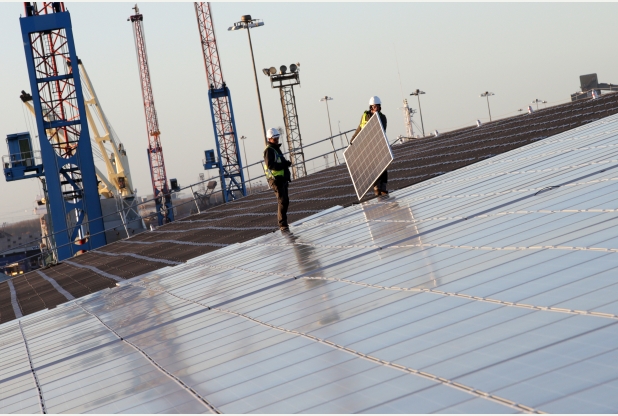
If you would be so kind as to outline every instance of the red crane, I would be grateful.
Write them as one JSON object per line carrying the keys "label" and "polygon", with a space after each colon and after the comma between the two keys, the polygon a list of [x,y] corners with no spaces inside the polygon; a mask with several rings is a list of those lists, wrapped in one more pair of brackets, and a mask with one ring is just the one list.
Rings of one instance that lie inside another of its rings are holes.
{"label": "red crane", "polygon": [[[223,79],[212,18],[210,3],[195,3],[195,7],[209,89],[209,101],[215,138],[217,143],[218,161],[215,165],[219,168],[222,192],[225,202],[246,194],[244,175],[241,161],[230,91]],[[212,167],[208,164],[207,169]]]}
{"label": "red crane", "polygon": [[160,131],[154,101],[147,56],[143,25],[143,15],[139,13],[137,5],[134,6],[135,14],[128,19],[133,25],[134,36],[137,56],[145,114],[148,139],[148,154],[153,190],[158,218],[159,226],[174,220],[172,202],[168,184],[164,160],[160,137]]}

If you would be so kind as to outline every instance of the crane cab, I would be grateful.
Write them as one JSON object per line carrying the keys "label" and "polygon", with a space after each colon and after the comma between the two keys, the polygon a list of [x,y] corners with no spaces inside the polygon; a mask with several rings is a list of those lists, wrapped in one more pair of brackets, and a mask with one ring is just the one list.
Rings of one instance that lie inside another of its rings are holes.
{"label": "crane cab", "polygon": [[2,157],[2,162],[6,181],[11,181],[42,176],[44,175],[42,162],[40,152],[33,150],[30,134],[27,132],[8,135],[6,139],[9,154]]}
{"label": "crane cab", "polygon": [[204,167],[205,170],[214,169],[219,167],[219,164],[217,163],[215,154],[214,150],[206,150],[205,152]]}

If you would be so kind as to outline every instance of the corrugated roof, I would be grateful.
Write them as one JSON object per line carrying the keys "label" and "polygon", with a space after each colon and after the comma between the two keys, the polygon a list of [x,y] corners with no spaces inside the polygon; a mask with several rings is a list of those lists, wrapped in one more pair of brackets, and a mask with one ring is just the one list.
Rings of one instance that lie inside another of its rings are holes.
{"label": "corrugated roof", "polygon": [[[111,275],[124,279],[135,277],[163,267],[180,263],[228,245],[243,242],[277,230],[276,214],[276,200],[269,190],[220,206],[149,232],[104,247],[45,270],[46,274],[58,277],[58,285],[76,297],[114,286],[116,282]],[[394,147],[395,160],[389,169],[389,189],[401,189],[502,153],[543,139],[618,112],[618,94],[606,94],[595,100],[584,100],[566,104],[485,124],[480,127],[471,127],[443,134],[436,138],[425,138]],[[358,202],[346,166],[340,165],[294,181],[290,186],[290,222],[297,221],[336,205],[347,206]],[[27,314],[63,303],[65,297],[37,273],[13,278],[19,312]],[[0,304],[0,323],[15,319],[15,307]],[[0,283],[0,299],[8,297],[10,289],[7,283]],[[365,201],[374,197],[366,196]]]}
{"label": "corrugated roof", "polygon": [[176,266],[169,265],[129,281],[110,273],[108,278],[119,280],[119,286],[68,302],[54,310],[36,313],[0,326],[3,359],[0,363],[0,412],[141,413],[167,412],[288,413],[503,413],[522,412],[589,413],[616,412],[618,329],[617,237],[613,231],[618,221],[618,114],[394,192],[391,196],[336,209],[295,226],[291,234],[274,233],[207,253]]}

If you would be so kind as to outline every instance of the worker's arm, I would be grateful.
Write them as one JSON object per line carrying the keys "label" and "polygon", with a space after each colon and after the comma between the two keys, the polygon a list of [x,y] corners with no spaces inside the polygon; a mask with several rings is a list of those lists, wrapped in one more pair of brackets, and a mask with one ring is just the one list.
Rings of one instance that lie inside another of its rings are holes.
{"label": "worker's arm", "polygon": [[354,141],[355,137],[360,133],[361,129],[360,125],[359,125],[353,135],[351,139],[350,140],[350,144]]}
{"label": "worker's arm", "polygon": [[265,156],[265,163],[269,170],[281,170],[285,169],[288,165],[287,161],[281,156],[282,163],[276,163],[276,157],[275,150],[270,147],[266,149]]}
{"label": "worker's arm", "polygon": [[350,144],[352,144],[352,143],[356,137],[360,132],[362,129],[361,124],[362,126],[363,120],[363,118],[365,114],[364,112],[363,115],[361,118],[361,120],[358,127],[357,128],[352,137],[350,140]]}

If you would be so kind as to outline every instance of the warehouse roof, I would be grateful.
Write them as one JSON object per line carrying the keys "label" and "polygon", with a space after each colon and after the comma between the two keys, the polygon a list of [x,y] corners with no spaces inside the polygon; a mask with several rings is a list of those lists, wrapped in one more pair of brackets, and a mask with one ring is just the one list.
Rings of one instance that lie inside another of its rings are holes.
{"label": "warehouse roof", "polygon": [[0,363],[0,412],[185,413],[216,412],[243,413],[514,413],[616,413],[618,339],[617,226],[618,213],[618,115],[614,115],[396,191],[388,197],[330,210],[294,226],[291,234],[273,233],[218,249],[173,266],[171,256],[156,255],[160,269],[127,281],[108,266],[110,255],[91,255],[108,263],[76,259],[74,267],[119,281],[118,286],[0,325],[3,359]]}
{"label": "warehouse roof", "polygon": [[[7,322],[17,317],[56,306],[72,298],[77,298],[115,285],[119,279],[127,279],[168,266],[173,266],[228,245],[240,243],[277,230],[276,201],[271,191],[265,191],[208,210],[202,213],[106,246],[53,267],[19,276],[0,284],[0,323]],[[395,159],[389,169],[389,186],[391,190],[401,189],[508,151],[552,136],[618,112],[618,94],[606,94],[595,100],[589,99],[565,104],[485,124],[480,127],[470,127],[394,146]],[[346,166],[339,165],[294,181],[290,186],[290,222],[296,222],[334,206],[348,206],[358,202]]]}

